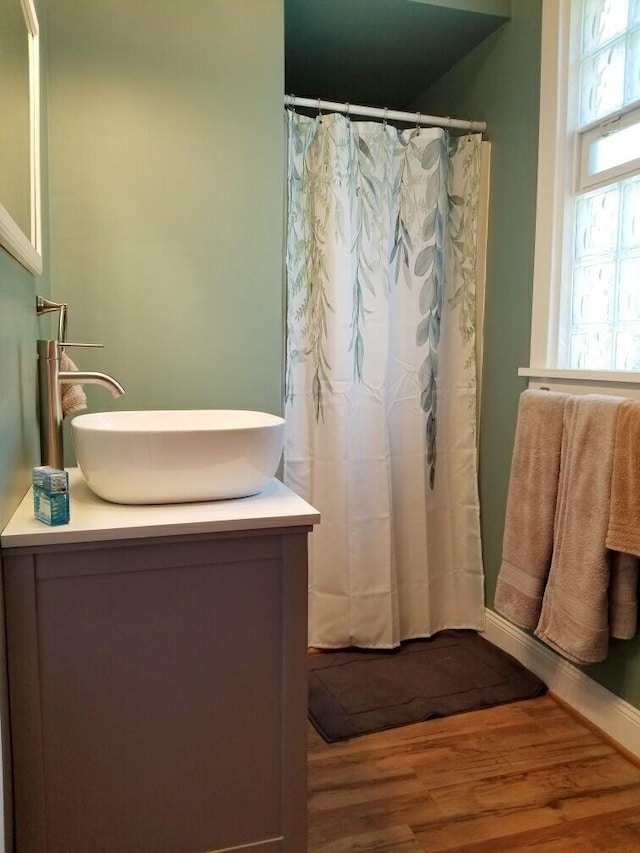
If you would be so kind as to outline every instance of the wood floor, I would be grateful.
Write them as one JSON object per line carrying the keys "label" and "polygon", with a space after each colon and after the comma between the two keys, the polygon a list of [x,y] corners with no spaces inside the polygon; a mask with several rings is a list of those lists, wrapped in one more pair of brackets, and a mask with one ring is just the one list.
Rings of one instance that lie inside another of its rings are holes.
{"label": "wood floor", "polygon": [[309,726],[309,853],[345,853],[365,850],[374,853],[419,853],[441,851],[468,853],[514,853],[535,851],[589,853],[640,853],[640,769],[563,709],[550,696],[408,726],[329,745]]}

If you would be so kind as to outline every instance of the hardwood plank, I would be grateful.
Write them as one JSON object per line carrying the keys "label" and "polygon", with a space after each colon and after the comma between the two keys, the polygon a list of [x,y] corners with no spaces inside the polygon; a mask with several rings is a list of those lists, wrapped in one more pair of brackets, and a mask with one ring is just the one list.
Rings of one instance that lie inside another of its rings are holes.
{"label": "hardwood plank", "polygon": [[427,794],[422,793],[412,796],[390,796],[386,798],[360,803],[347,809],[338,807],[320,812],[309,810],[309,828],[308,853],[323,849],[322,844],[348,837],[360,835],[370,831],[381,831],[400,825],[418,826],[425,814],[435,814],[438,810]]}
{"label": "hardwood plank", "polygon": [[384,772],[380,766],[372,766],[370,774],[361,767],[331,768],[323,774],[315,774],[308,790],[309,807],[315,811],[329,810],[337,806],[343,808],[369,801],[414,794],[421,791],[420,781],[411,771],[402,773]]}
{"label": "hardwood plank", "polygon": [[534,833],[522,832],[496,839],[468,845],[461,849],[461,853],[528,853],[532,850],[541,851],[565,851],[569,849],[586,853],[629,853],[640,849],[640,816],[636,808],[609,813],[607,821],[603,823],[601,816],[597,815],[569,823],[563,823],[540,830]]}
{"label": "hardwood plank", "polygon": [[370,832],[344,838],[324,844],[317,849],[317,853],[349,853],[349,851],[369,851],[373,853],[423,853],[423,847],[419,844],[410,828],[406,826],[395,826],[381,831]]}
{"label": "hardwood plank", "polygon": [[329,745],[309,726],[309,853],[327,853],[365,850],[396,851],[460,851],[466,853],[514,853],[534,850],[624,853],[640,850],[640,768],[546,695],[537,699],[408,726]]}

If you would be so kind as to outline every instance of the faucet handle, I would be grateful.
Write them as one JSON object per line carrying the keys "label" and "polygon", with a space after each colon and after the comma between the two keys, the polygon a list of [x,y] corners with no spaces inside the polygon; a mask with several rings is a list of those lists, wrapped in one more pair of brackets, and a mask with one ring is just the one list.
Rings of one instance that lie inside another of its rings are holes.
{"label": "faucet handle", "polygon": [[94,348],[104,348],[104,344],[100,343],[83,343],[75,342],[59,341],[57,345],[61,348],[71,347]]}
{"label": "faucet handle", "polygon": [[65,342],[67,329],[67,304],[52,301],[36,295],[36,314],[39,316],[46,313],[59,311],[59,321],[58,326],[57,341],[61,342]]}

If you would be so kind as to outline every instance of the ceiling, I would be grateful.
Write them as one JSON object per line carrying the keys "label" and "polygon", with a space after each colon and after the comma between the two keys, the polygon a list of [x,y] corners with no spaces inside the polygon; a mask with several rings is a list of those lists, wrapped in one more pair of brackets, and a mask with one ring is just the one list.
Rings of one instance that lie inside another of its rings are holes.
{"label": "ceiling", "polygon": [[285,92],[297,96],[408,110],[420,94],[490,34],[505,23],[509,14],[510,0],[381,0],[285,0]]}

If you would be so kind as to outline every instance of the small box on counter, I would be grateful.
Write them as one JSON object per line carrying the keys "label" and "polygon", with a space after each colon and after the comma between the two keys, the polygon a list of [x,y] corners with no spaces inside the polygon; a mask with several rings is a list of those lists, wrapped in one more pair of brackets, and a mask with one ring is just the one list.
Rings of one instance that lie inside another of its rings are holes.
{"label": "small box on counter", "polygon": [[69,485],[68,472],[49,466],[40,466],[33,469],[32,480],[34,488],[39,488],[50,494],[69,491]]}
{"label": "small box on counter", "polygon": [[69,492],[60,492],[48,493],[39,488],[34,488],[34,515],[36,519],[51,526],[56,526],[69,523],[70,519]]}
{"label": "small box on counter", "polygon": [[69,484],[68,472],[49,466],[38,466],[33,469],[32,475],[33,489],[34,515],[36,519],[51,526],[55,526],[69,523],[70,519]]}

